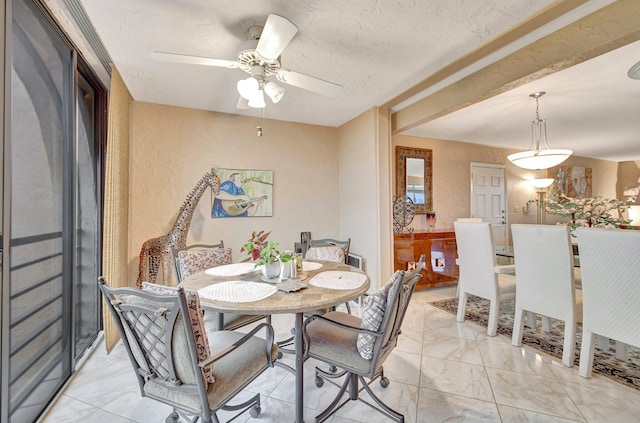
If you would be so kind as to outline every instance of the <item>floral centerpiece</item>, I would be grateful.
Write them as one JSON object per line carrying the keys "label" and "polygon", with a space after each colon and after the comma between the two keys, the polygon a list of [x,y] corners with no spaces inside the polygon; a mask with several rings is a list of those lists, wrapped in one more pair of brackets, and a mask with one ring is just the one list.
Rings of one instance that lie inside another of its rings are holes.
{"label": "floral centerpiece", "polygon": [[[542,206],[549,214],[566,217],[572,219],[566,224],[569,226],[572,236],[575,236],[575,228],[581,227],[619,228],[623,224],[628,224],[630,220],[626,220],[621,216],[633,202],[631,200],[627,201],[623,201],[616,199],[608,199],[598,196],[582,198],[581,199],[571,198],[561,194],[559,198],[558,202],[544,202]],[[530,202],[538,202],[538,200],[530,200]]]}
{"label": "floral centerpiece", "polygon": [[292,254],[288,253],[282,253],[277,249],[278,243],[267,239],[271,232],[259,231],[254,230],[248,242],[241,248],[241,252],[245,253],[249,256],[245,261],[250,259],[255,261],[255,267],[263,266],[263,274],[269,279],[276,277],[280,272],[280,263],[286,263],[292,259]]}

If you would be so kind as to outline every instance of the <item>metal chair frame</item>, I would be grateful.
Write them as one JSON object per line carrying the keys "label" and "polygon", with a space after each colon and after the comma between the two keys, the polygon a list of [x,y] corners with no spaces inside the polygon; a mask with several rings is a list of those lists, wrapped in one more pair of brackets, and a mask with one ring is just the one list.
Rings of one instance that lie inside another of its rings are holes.
{"label": "metal chair frame", "polygon": [[[201,411],[180,409],[170,402],[165,402],[173,407],[173,412],[167,417],[166,422],[177,422],[180,417],[192,422],[202,419],[205,423],[218,422],[216,414],[217,410],[240,411],[228,421],[232,421],[249,408],[252,417],[257,417],[260,412],[260,395],[256,394],[246,401],[231,405],[227,404],[239,391],[234,392],[222,401],[222,406],[216,409],[210,409],[207,394],[207,383],[201,373],[201,369],[211,365],[223,357],[234,352],[262,329],[266,330],[267,347],[265,351],[269,367],[273,367],[272,347],[274,336],[273,328],[265,322],[259,325],[225,350],[202,361],[198,360],[196,343],[190,325],[186,299],[183,288],[178,288],[176,295],[157,295],[130,288],[112,288],[107,285],[104,277],[99,277],[99,285],[135,372],[142,397],[147,396],[144,388],[147,383],[160,383],[172,390],[188,392],[199,396]],[[190,363],[196,376],[196,384],[186,383],[178,377],[175,364],[171,353],[177,319],[180,314],[186,316],[182,320],[190,355]],[[163,306],[159,308],[137,303],[124,302],[119,298],[124,295],[134,296]],[[241,388],[243,388],[261,374],[267,367],[250,378]]]}
{"label": "metal chair frame", "polygon": [[[316,417],[315,422],[319,423],[328,419],[351,400],[359,400],[393,420],[400,423],[404,422],[404,416],[388,406],[371,390],[370,385],[379,378],[381,386],[385,389],[389,384],[389,380],[385,377],[382,365],[384,361],[396,345],[401,326],[416,283],[421,277],[420,269],[410,272],[401,271],[401,278],[388,294],[387,307],[381,327],[378,331],[371,331],[343,324],[328,318],[332,315],[313,315],[306,319],[303,326],[307,356],[327,363],[331,368],[337,364],[324,357],[318,356],[309,351],[309,343],[313,342],[308,336],[307,327],[312,321],[321,320],[338,329],[372,335],[375,339],[373,354],[369,373],[363,373],[356,369],[344,368],[336,373],[328,372],[316,367],[316,386],[321,387],[325,380],[341,388],[335,398],[323,412]],[[359,394],[364,389],[377,405],[364,400]],[[331,380],[346,376],[341,386]],[[344,392],[348,392],[348,398],[340,402]],[[369,379],[368,383],[365,378]]]}
{"label": "metal chair frame", "polygon": [[[213,313],[213,318],[215,322],[214,330],[236,330],[243,327],[264,319],[266,319],[266,323],[271,324],[271,315],[237,315],[238,317],[226,323],[224,321],[224,313],[210,311],[206,309],[205,313]],[[179,251],[202,250],[213,249],[218,248],[223,249],[225,248],[223,239],[219,244],[194,244],[179,248],[171,247],[170,252],[173,265],[178,284],[182,282],[183,278],[180,269]]]}

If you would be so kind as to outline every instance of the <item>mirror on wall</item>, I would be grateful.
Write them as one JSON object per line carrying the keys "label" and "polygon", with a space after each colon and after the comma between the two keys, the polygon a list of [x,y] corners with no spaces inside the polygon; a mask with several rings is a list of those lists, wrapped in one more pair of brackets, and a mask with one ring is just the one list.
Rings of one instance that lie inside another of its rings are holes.
{"label": "mirror on wall", "polygon": [[397,146],[396,149],[396,196],[407,195],[415,204],[416,213],[424,213],[428,210],[432,210],[433,206],[432,201],[432,150]]}

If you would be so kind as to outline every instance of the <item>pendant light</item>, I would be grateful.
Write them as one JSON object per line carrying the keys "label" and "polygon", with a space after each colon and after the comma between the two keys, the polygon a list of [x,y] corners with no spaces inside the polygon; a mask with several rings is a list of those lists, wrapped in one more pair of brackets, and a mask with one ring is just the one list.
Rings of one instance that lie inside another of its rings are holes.
{"label": "pendant light", "polygon": [[545,169],[556,166],[565,161],[574,151],[563,149],[552,149],[548,147],[546,132],[546,120],[539,117],[539,98],[547,92],[541,91],[529,95],[536,100],[536,118],[531,122],[532,140],[529,150],[509,155],[508,158],[513,164],[519,167],[532,170]]}

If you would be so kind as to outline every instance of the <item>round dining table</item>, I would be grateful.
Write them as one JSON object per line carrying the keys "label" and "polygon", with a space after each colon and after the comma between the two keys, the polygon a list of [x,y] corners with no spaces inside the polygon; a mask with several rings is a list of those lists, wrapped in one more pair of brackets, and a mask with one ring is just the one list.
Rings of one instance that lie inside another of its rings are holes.
{"label": "round dining table", "polygon": [[349,265],[325,261],[304,259],[303,269],[296,277],[281,282],[265,279],[260,269],[246,263],[238,263],[217,267],[196,273],[184,279],[179,286],[199,292],[202,308],[222,313],[257,315],[266,314],[295,314],[295,330],[294,337],[295,359],[295,423],[303,423],[303,379],[304,349],[302,329],[304,313],[336,306],[360,297],[369,289],[370,281],[367,275],[361,270]]}

